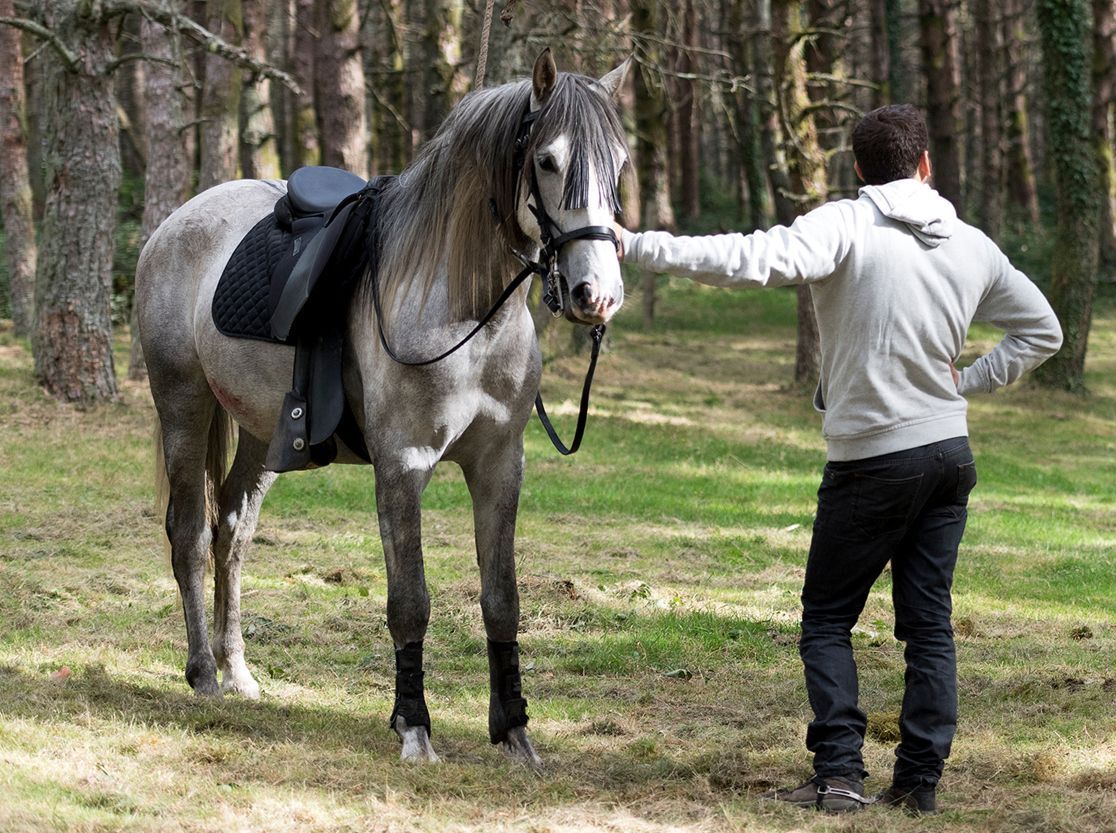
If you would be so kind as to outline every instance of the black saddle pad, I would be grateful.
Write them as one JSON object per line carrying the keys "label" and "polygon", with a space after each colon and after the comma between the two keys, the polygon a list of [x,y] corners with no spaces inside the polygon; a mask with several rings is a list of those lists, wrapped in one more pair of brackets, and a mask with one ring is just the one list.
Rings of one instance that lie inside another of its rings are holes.
{"label": "black saddle pad", "polygon": [[295,259],[295,234],[279,225],[274,213],[270,212],[256,224],[240,242],[225,267],[215,293],[212,310],[216,327],[223,334],[231,337],[255,339],[275,343],[271,333],[270,319],[276,300],[273,296],[271,280],[277,265],[286,258]]}

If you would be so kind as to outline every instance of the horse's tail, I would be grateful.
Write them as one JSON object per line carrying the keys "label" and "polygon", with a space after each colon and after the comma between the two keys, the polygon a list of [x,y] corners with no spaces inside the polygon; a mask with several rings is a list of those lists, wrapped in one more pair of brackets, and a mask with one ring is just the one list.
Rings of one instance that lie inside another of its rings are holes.
{"label": "horse's tail", "polygon": [[218,519],[220,494],[229,468],[229,456],[236,439],[236,424],[221,406],[217,405],[209,430],[206,459],[206,517],[211,529],[216,529]]}
{"label": "horse's tail", "polygon": [[[236,425],[224,409],[218,405],[210,424],[207,441],[205,477],[206,519],[211,528],[215,528],[218,517],[220,492],[227,474],[229,455],[236,438]],[[168,533],[167,514],[170,501],[170,482],[167,474],[161,423],[156,413],[154,431],[156,517],[163,522],[164,538],[168,549],[170,544]]]}

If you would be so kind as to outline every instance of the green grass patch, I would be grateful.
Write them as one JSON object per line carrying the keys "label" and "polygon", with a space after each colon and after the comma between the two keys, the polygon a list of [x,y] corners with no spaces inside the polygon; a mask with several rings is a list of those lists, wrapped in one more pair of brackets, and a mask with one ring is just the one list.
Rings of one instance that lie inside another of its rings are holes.
{"label": "green grass patch", "polygon": [[[971,401],[970,425],[979,474],[954,587],[961,694],[960,730],[942,787],[943,817],[924,823],[878,809],[840,820],[763,804],[758,794],[809,774],[802,738],[809,713],[797,651],[800,589],[824,447],[808,393],[793,387],[794,295],[786,290],[731,292],[662,279],[657,326],[643,330],[635,297],[612,329],[612,350],[601,360],[586,444],[573,460],[558,458],[535,421],[529,427],[518,540],[522,658],[533,736],[548,766],[541,777],[505,763],[487,741],[487,672],[468,492],[456,467],[441,467],[424,496],[424,540],[433,611],[427,642],[427,687],[440,766],[404,767],[386,723],[392,700],[393,666],[371,469],[339,466],[281,477],[266,503],[242,587],[248,661],[264,692],[259,703],[196,700],[184,682],[185,631],[151,499],[151,403],[145,387],[123,382],[121,402],[83,413],[55,404],[34,387],[27,344],[0,334],[0,711],[0,829],[6,831],[331,830],[791,830],[1111,831],[1116,807],[1116,320],[1116,296],[1108,287],[1098,296],[1084,400],[1023,386]],[[887,785],[903,683],[902,645],[894,640],[886,572],[873,592],[854,638],[870,729],[866,750],[870,789]],[[560,426],[572,426],[585,356],[557,356],[547,363],[542,390]],[[992,347],[999,334],[975,327],[966,357]]]}

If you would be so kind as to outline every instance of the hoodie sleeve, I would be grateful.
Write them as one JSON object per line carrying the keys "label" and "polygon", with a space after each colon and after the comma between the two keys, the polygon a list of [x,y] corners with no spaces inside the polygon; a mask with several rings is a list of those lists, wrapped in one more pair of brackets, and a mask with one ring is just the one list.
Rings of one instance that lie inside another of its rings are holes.
{"label": "hoodie sleeve", "polygon": [[777,286],[813,282],[829,277],[848,254],[852,240],[852,210],[850,200],[826,204],[798,218],[789,226],[776,226],[767,231],[756,231],[747,235],[739,233],[692,237],[676,236],[660,231],[636,233],[626,231],[622,234],[625,261],[651,271],[677,275],[715,286]]}
{"label": "hoodie sleeve", "polygon": [[1057,316],[1042,293],[1026,275],[1014,268],[1003,254],[996,248],[996,256],[999,261],[998,273],[978,306],[974,319],[992,324],[1006,333],[995,348],[961,371],[957,390],[963,395],[978,392],[991,392],[1015,381],[1056,353],[1062,344],[1062,332]]}

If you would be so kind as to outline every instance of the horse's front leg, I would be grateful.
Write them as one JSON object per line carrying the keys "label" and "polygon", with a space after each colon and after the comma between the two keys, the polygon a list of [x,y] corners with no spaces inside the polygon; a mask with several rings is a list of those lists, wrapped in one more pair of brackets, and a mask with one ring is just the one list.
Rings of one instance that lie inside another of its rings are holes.
{"label": "horse's front leg", "polygon": [[518,437],[482,454],[463,469],[473,501],[477,552],[481,581],[481,608],[487,636],[490,682],[489,733],[492,744],[498,744],[508,757],[535,767],[542,764],[527,735],[527,700],[522,696],[517,636],[519,621],[519,601],[516,581],[514,540],[516,519],[523,472],[523,453],[522,438]]}
{"label": "horse's front leg", "polygon": [[402,740],[401,759],[433,762],[439,760],[430,741],[430,720],[424,696],[423,677],[423,642],[429,621],[430,605],[425,579],[421,541],[421,494],[432,472],[409,469],[404,466],[378,465],[376,473],[377,508],[387,573],[387,621],[395,647],[396,665],[395,699],[390,724]]}

